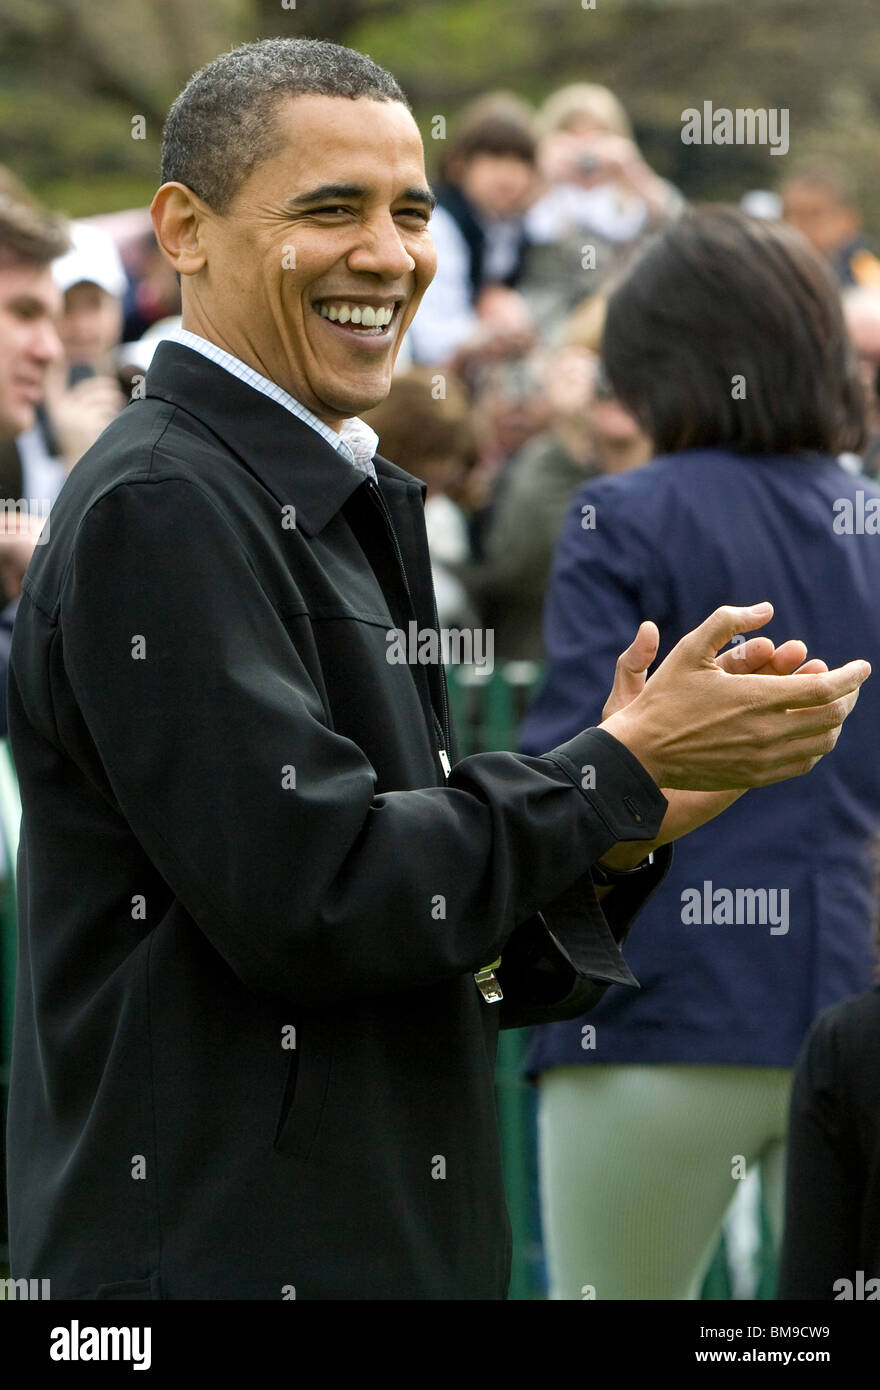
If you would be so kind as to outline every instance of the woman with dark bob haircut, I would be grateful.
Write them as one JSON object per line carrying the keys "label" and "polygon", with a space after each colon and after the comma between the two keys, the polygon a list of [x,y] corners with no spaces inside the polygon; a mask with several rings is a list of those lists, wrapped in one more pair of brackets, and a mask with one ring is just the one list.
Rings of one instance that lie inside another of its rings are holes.
{"label": "woman with dark bob haircut", "polygon": [[[770,639],[796,631],[802,671],[823,670],[824,662],[804,660],[813,649],[837,665],[855,643],[870,661],[880,657],[880,489],[837,458],[861,448],[865,424],[855,363],[832,274],[796,230],[721,207],[690,211],[646,248],[609,299],[603,349],[604,365],[616,394],[654,440],[655,457],[640,470],[590,481],[578,492],[558,542],[545,615],[547,679],[527,717],[520,746],[537,755],[601,719],[618,652],[634,643],[626,660],[634,699],[651,665],[717,604],[746,602],[758,591],[775,605]],[[880,685],[867,684],[835,751],[803,780],[732,796],[728,812],[677,844],[671,872],[643,911],[626,950],[640,988],[614,987],[585,1019],[535,1029],[528,1054],[528,1074],[538,1081],[542,1213],[553,1298],[697,1298],[732,1197],[743,1179],[759,1166],[767,1212],[777,1243],[781,1235],[785,1141],[792,1068],[812,1021],[825,1007],[870,988],[873,964],[871,840],[880,825],[880,764],[874,752],[880,719]]]}

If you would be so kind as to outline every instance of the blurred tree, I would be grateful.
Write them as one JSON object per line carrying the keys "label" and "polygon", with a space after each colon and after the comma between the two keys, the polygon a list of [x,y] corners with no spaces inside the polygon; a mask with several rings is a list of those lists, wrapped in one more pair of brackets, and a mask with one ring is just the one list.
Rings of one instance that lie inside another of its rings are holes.
{"label": "blurred tree", "polygon": [[59,204],[72,214],[101,211],[147,200],[155,183],[162,124],[169,104],[192,71],[238,40],[252,16],[251,0],[144,0],[4,0],[0,23],[0,159],[10,164],[47,200]]}
{"label": "blurred tree", "polygon": [[[436,163],[430,120],[440,113],[451,124],[463,103],[490,88],[511,88],[535,103],[564,82],[590,80],[610,85],[629,109],[648,159],[693,197],[736,197],[748,187],[772,187],[796,157],[815,154],[843,158],[862,178],[867,219],[880,229],[880,190],[872,177],[880,129],[880,34],[874,0],[762,0],[755,6],[734,5],[725,0],[595,0],[595,10],[575,0],[295,0],[61,0],[4,0],[0,20],[0,162],[6,162],[45,198],[80,214],[148,200],[155,183],[162,121],[170,101],[193,69],[233,44],[264,35],[314,36],[352,44],[395,72],[409,94],[425,136],[429,169]],[[705,100],[717,107],[786,107],[790,112],[791,152],[785,159],[756,146],[683,146],[680,114]],[[143,115],[145,139],[132,139],[132,116]]]}
{"label": "blurred tree", "polygon": [[[297,35],[324,39],[339,43],[349,43],[352,30],[366,17],[381,21],[395,21],[414,7],[411,0],[320,0],[320,13],[314,0],[294,0],[286,5],[283,0],[255,0],[253,7],[255,25],[258,35],[270,36],[293,33]],[[295,26],[283,23],[289,19]]]}

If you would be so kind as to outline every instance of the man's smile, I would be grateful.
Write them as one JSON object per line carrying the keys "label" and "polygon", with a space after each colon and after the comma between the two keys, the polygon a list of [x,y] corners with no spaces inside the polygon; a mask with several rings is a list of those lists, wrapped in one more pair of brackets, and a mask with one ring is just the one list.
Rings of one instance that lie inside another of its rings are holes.
{"label": "man's smile", "polygon": [[398,297],[390,299],[375,297],[369,299],[334,297],[314,301],[313,308],[325,324],[337,334],[343,334],[351,342],[357,341],[363,346],[374,345],[384,347],[390,344],[396,336],[396,323],[403,300]]}

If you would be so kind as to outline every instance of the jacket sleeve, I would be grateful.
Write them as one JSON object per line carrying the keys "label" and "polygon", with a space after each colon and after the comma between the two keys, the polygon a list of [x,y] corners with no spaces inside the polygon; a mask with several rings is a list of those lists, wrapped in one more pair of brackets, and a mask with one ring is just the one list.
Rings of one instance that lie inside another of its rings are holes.
{"label": "jacket sleeve", "polygon": [[[500,954],[514,929],[583,879],[590,865],[618,840],[655,837],[666,801],[637,760],[604,731],[586,730],[547,758],[488,752],[458,762],[445,786],[377,794],[375,771],[358,745],[330,728],[305,661],[262,587],[230,522],[200,488],[187,479],[165,478],[122,483],[97,501],[80,523],[61,600],[62,669],[89,736],[84,756],[96,757],[124,819],[183,907],[244,982],[308,1006],[439,982],[482,967]],[[594,924],[618,970],[627,976],[612,930],[601,913]]]}
{"label": "jacket sleeve", "polygon": [[628,496],[626,476],[593,480],[577,492],[561,529],[551,571],[544,616],[547,667],[545,680],[523,723],[519,746],[526,752],[540,754],[584,728],[598,722],[613,681],[617,657],[632,643],[641,620],[652,619],[660,626],[662,657],[664,628],[670,612],[663,565]]}

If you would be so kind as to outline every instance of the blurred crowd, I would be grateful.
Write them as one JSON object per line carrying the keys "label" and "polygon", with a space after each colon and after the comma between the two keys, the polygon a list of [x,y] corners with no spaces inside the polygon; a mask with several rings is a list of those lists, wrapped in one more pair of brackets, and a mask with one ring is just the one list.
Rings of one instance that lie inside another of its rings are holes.
{"label": "blurred crowd", "polygon": [[[687,203],[680,192],[649,167],[639,150],[627,112],[609,89],[584,82],[553,92],[537,111],[509,92],[489,93],[460,112],[432,180],[438,201],[431,223],[439,270],[401,347],[390,397],[366,417],[380,435],[380,451],[427,484],[427,519],[441,626],[492,628],[496,659],[542,659],[542,610],[553,545],[571,497],[589,476],[637,468],[652,456],[652,442],[616,398],[602,367],[600,350],[606,297],[648,237],[679,217]],[[64,251],[47,262],[58,304],[45,306],[60,341],[43,332],[20,339],[25,366],[9,366],[38,392],[31,409],[0,419],[0,489],[5,497],[54,499],[67,473],[117,412],[137,393],[156,344],[179,325],[179,292],[175,275],[158,250],[146,208],[64,224],[43,211],[10,171],[0,171],[0,198],[20,219],[52,222]],[[857,191],[847,168],[815,164],[788,171],[778,189],[748,191],[741,203],[753,215],[783,218],[798,228],[833,267],[844,295],[847,319],[862,367],[871,431],[867,448],[850,466],[875,474],[880,467],[880,264],[861,226]],[[7,532],[0,558],[6,605],[0,621],[7,635],[32,537]]]}

